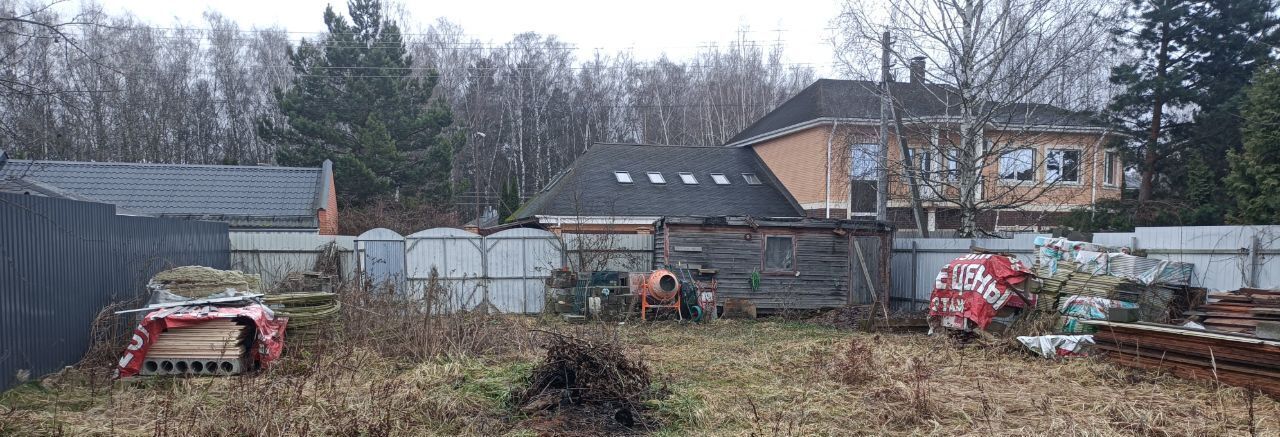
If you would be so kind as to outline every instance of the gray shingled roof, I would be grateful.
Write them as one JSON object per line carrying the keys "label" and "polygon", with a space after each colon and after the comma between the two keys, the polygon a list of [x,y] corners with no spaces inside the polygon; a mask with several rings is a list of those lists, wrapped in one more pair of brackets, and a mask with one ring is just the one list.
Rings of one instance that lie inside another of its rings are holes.
{"label": "gray shingled roof", "polygon": [[[815,119],[829,118],[879,120],[881,107],[879,83],[871,81],[820,79],[730,139],[726,144],[733,144]],[[902,105],[904,119],[944,117],[957,115],[960,101],[953,87],[941,84],[890,82],[890,93]],[[1098,128],[1105,125],[1088,115],[1044,104],[1015,103],[1003,105],[995,112],[994,124],[1014,125]]]}
{"label": "gray shingled roof", "polygon": [[[745,148],[640,145],[628,144],[595,144],[576,160],[572,166],[517,212],[514,218],[521,219],[541,215],[564,216],[595,216],[640,217],[741,215],[759,217],[791,217],[804,216],[799,206],[785,191],[752,150]],[[616,182],[614,171],[628,171],[634,182],[627,184]],[[712,182],[711,173],[724,173],[730,180],[730,185],[718,185]],[[652,184],[646,175],[651,171],[662,172],[666,184]],[[681,182],[679,172],[691,172],[699,184],[687,185]],[[752,173],[760,177],[761,185],[748,185],[741,173]]]}
{"label": "gray shingled roof", "polygon": [[120,210],[147,215],[219,220],[252,218],[255,226],[288,227],[315,227],[316,211],[325,205],[321,201],[327,190],[326,167],[306,168],[264,166],[233,166],[11,160],[0,169],[0,178],[10,181],[7,185],[12,188],[20,185],[14,181],[21,180],[55,188],[76,197],[116,205]]}

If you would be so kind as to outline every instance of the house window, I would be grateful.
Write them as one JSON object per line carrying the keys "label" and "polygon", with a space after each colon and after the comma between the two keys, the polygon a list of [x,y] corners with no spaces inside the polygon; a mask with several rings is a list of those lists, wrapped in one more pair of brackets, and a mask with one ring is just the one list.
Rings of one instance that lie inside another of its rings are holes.
{"label": "house window", "polygon": [[665,184],[665,180],[663,176],[660,172],[647,172],[647,175],[650,182],[654,184]]}
{"label": "house window", "polygon": [[719,173],[711,173],[710,175],[714,183],[718,185],[726,185],[731,184],[727,177],[723,174]]}
{"label": "house window", "polygon": [[850,146],[850,180],[878,180],[878,175],[877,170],[879,144],[854,144]]}
{"label": "house window", "polygon": [[1114,152],[1104,152],[1104,183],[1108,185],[1116,185],[1116,173],[1115,169],[1116,157]]}
{"label": "house window", "polygon": [[617,182],[622,183],[628,183],[628,184],[633,182],[631,175],[626,171],[615,171],[614,174]]}
{"label": "house window", "polygon": [[760,179],[753,173],[742,173],[742,175],[747,184],[752,185],[761,185],[762,183]]}
{"label": "house window", "polygon": [[1081,150],[1067,150],[1057,149],[1049,151],[1046,157],[1046,171],[1045,180],[1048,182],[1079,182],[1079,165]]}
{"label": "house window", "polygon": [[766,236],[764,241],[763,260],[764,270],[767,272],[795,272],[795,264],[794,260],[795,256],[794,236]]}
{"label": "house window", "polygon": [[1020,181],[1031,181],[1034,179],[1035,167],[1034,163],[1035,157],[1035,152],[1031,149],[1019,149],[1004,153],[999,159],[999,176],[1001,180]]}
{"label": "house window", "polygon": [[923,178],[927,179],[930,174],[934,171],[933,166],[933,154],[929,151],[925,149],[908,149],[910,162],[913,166],[911,170],[918,171],[917,176]]}
{"label": "house window", "polygon": [[687,185],[694,185],[698,184],[696,177],[692,173],[686,172],[680,172],[679,175],[683,183]]}

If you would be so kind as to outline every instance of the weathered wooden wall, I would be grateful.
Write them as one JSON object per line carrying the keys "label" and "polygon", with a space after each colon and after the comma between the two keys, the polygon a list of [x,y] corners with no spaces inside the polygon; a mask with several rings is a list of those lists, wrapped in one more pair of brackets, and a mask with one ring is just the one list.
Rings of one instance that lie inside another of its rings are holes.
{"label": "weathered wooden wall", "polygon": [[[689,264],[718,269],[719,292],[718,299],[743,298],[752,300],[758,308],[772,310],[829,308],[870,301],[870,291],[853,255],[849,238],[856,234],[838,235],[828,228],[770,227],[705,226],[667,223],[658,229],[654,243],[654,268],[667,266],[680,267]],[[766,235],[795,235],[796,261],[797,274],[764,273],[762,262],[763,240]],[[859,235],[868,266],[878,293],[886,291],[883,285],[887,279],[887,250],[889,246],[883,235]],[[750,277],[755,271],[760,271],[761,283],[759,290],[751,290]]]}

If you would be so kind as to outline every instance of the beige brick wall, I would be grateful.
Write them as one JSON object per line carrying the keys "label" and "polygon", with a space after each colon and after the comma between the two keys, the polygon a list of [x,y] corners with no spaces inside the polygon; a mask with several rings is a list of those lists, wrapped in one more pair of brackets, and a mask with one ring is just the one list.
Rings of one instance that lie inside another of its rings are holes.
{"label": "beige brick wall", "polygon": [[[1122,193],[1118,185],[1122,177],[1118,157],[1113,169],[1117,185],[1104,184],[1102,160],[1105,152],[1098,144],[1099,134],[1065,134],[1007,135],[995,131],[987,133],[991,141],[1014,141],[1036,150],[1037,167],[1034,187],[1019,186],[998,180],[998,160],[993,159],[982,169],[985,179],[984,196],[1035,197],[1035,201],[1023,208],[1035,210],[1067,210],[1103,199],[1118,199]],[[833,209],[845,209],[848,196],[848,144],[879,142],[876,127],[842,125],[835,130],[828,124],[807,129],[753,145],[756,152],[797,200],[809,210],[821,209],[829,197]],[[1082,149],[1079,183],[1070,184],[1062,183],[1046,188],[1043,183],[1046,172],[1044,159],[1049,149]],[[906,180],[897,170],[889,188],[891,204],[905,205],[910,196]],[[891,145],[889,152],[890,168],[901,168],[901,154],[898,147]],[[911,148],[927,148],[928,139],[912,136],[908,143]],[[832,159],[829,190],[827,186],[827,148],[830,139]],[[895,145],[897,140],[891,135],[890,144]]]}

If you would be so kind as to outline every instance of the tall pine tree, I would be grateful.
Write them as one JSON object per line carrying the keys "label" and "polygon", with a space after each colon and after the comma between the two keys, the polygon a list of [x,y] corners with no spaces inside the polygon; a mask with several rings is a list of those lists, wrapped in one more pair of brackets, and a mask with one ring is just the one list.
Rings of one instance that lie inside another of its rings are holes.
{"label": "tall pine tree", "polygon": [[1157,177],[1171,155],[1171,143],[1168,135],[1169,125],[1167,110],[1185,104],[1191,93],[1185,87],[1189,73],[1190,57],[1187,50],[1193,37],[1192,14],[1195,2],[1186,0],[1133,0],[1129,9],[1131,24],[1130,28],[1116,29],[1117,42],[1135,53],[1133,61],[1112,68],[1111,82],[1124,87],[1123,91],[1113,98],[1111,109],[1131,130],[1131,136],[1141,143],[1136,150],[1136,161],[1142,177],[1139,188],[1139,200],[1144,202],[1152,199],[1156,187]]}
{"label": "tall pine tree", "polygon": [[1259,70],[1247,92],[1242,111],[1244,122],[1242,152],[1230,152],[1231,173],[1228,179],[1228,186],[1237,207],[1232,215],[1232,221],[1243,224],[1280,224],[1280,69],[1269,67]]}
{"label": "tall pine tree", "polygon": [[276,92],[282,114],[287,117],[287,125],[281,126],[263,122],[258,129],[261,137],[278,145],[277,161],[283,165],[315,166],[327,158],[333,161],[338,194],[346,203],[358,206],[377,199],[396,198],[409,205],[425,203],[448,206],[452,201],[451,175],[454,143],[460,140],[447,132],[453,118],[446,106],[430,98],[438,76],[432,72],[417,74],[396,23],[384,18],[380,0],[351,0],[348,4],[349,22],[328,6],[323,14],[328,33],[311,42],[304,38],[296,49],[290,49],[290,59],[295,75],[291,89]]}

